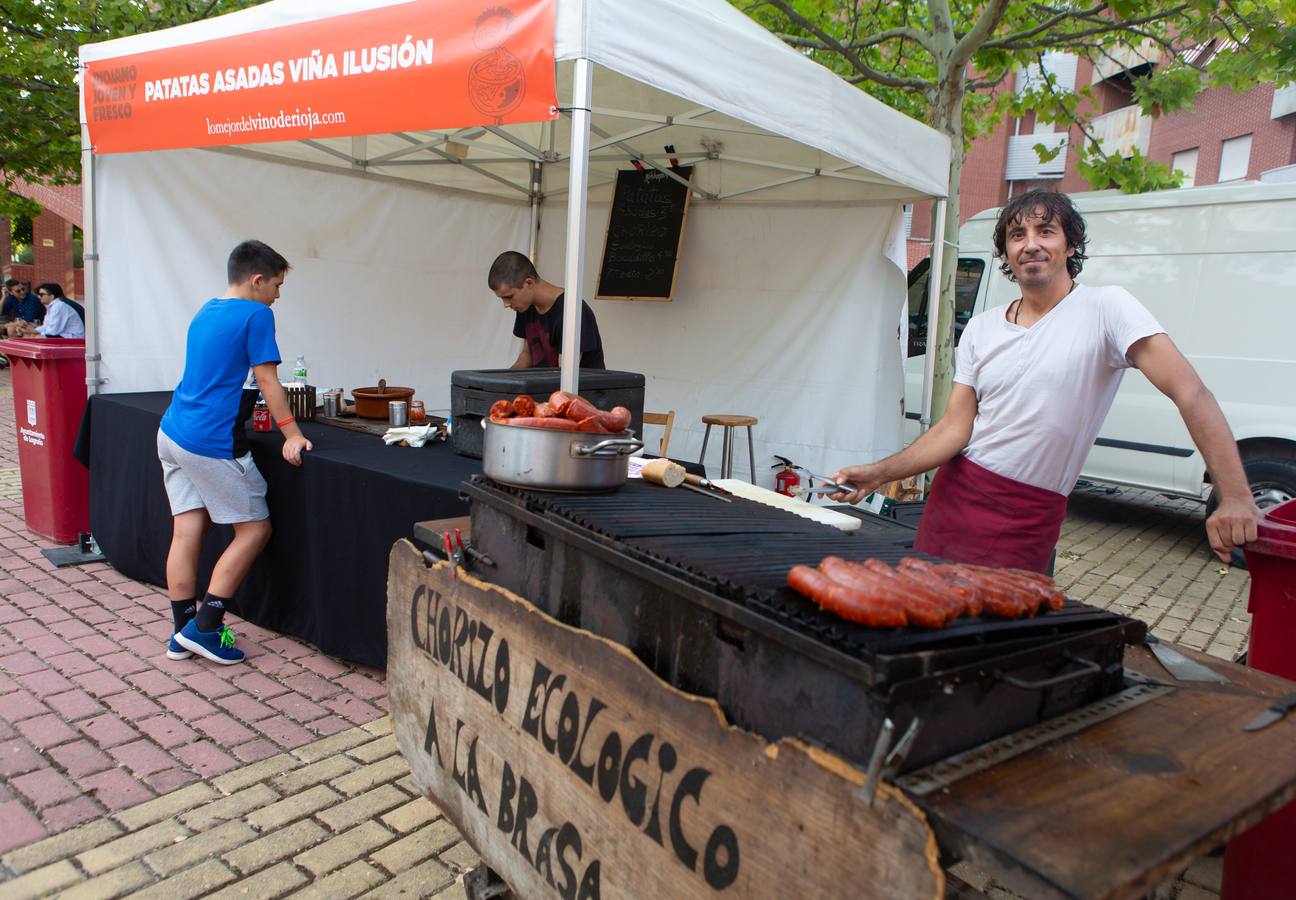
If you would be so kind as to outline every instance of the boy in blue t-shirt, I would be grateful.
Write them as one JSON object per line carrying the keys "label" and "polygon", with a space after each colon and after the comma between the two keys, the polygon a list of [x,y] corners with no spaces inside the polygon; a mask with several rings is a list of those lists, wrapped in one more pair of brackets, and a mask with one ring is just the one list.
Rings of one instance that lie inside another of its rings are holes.
{"label": "boy in blue t-shirt", "polygon": [[[271,535],[265,483],[248,450],[244,426],[256,394],[242,391],[249,367],[284,438],[283,458],[291,464],[301,466],[302,452],[313,448],[295,423],[276,369],[280,359],[271,309],[290,265],[282,256],[260,241],[245,241],[232,250],[227,265],[229,287],[223,297],[208,301],[193,318],[188,330],[184,373],[162,418],[157,440],[158,452],[173,517],[173,535],[167,562],[167,581],[175,628],[166,656],[182,660],[194,652],[222,665],[242,661],[244,653],[234,647],[234,633],[222,624],[226,606]],[[215,564],[203,605],[195,610],[198,558],[208,523],[233,524],[234,539]]]}

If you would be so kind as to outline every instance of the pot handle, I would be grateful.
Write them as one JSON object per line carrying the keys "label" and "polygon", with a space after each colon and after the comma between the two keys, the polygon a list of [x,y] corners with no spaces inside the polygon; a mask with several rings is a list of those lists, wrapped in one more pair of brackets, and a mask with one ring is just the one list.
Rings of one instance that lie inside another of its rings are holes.
{"label": "pot handle", "polygon": [[572,444],[570,452],[572,457],[581,458],[612,458],[628,456],[643,448],[644,444],[640,441],[635,439],[614,438],[601,441],[595,445]]}

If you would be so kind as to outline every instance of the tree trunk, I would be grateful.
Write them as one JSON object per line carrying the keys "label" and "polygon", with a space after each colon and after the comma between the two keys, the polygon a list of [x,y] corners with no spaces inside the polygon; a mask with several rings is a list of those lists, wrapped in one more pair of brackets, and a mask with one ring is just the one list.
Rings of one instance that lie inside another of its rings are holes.
{"label": "tree trunk", "polygon": [[940,280],[938,328],[932,329],[929,321],[928,352],[936,353],[933,382],[931,420],[933,424],[942,417],[949,399],[954,371],[954,341],[955,279],[958,261],[958,236],[960,224],[960,209],[959,194],[965,154],[962,106],[963,88],[963,75],[962,71],[948,74],[942,81],[936,110],[935,127],[950,138],[952,144],[944,235],[932,235],[934,255],[937,240],[945,240]]}

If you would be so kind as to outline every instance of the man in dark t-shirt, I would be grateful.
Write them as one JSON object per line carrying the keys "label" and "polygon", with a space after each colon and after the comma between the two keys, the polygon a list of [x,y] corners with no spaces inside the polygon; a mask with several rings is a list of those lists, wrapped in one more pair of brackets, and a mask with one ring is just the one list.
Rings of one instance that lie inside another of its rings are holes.
{"label": "man in dark t-shirt", "polygon": [[[532,262],[524,254],[507,250],[496,258],[488,275],[488,285],[505,306],[516,313],[513,334],[524,340],[523,348],[510,368],[559,367],[562,346],[564,295],[563,289],[540,278]],[[600,334],[593,311],[587,302],[581,301],[580,368],[606,369]]]}

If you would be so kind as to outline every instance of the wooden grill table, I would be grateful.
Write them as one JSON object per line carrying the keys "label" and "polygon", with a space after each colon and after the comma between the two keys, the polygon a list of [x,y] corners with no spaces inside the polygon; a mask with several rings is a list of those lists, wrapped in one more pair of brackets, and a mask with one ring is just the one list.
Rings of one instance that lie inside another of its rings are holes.
{"label": "wooden grill table", "polygon": [[1130,689],[1117,696],[877,786],[871,797],[862,766],[793,738],[772,742],[728,725],[715,701],[686,694],[665,684],[620,645],[556,621],[525,599],[442,562],[430,566],[412,543],[403,540],[392,546],[388,588],[389,690],[396,735],[417,783],[519,896],[941,897],[946,889],[942,863],[965,858],[1007,885],[1033,897],[1137,897],[1296,796],[1296,717],[1248,734],[1242,727],[1293,685],[1282,679],[1179,648],[1231,680],[1222,685],[1176,682],[1142,646],[1126,650]]}
{"label": "wooden grill table", "polygon": [[1142,704],[913,799],[927,813],[944,852],[970,860],[1007,885],[1032,897],[1131,897],[1143,895],[1194,860],[1220,846],[1296,796],[1296,718],[1288,717],[1258,732],[1244,732],[1243,726],[1267,707],[1270,698],[1291,692],[1294,683],[1178,646],[1179,652],[1229,677],[1231,684],[1181,683],[1168,674],[1144,646],[1126,648],[1126,671],[1172,688]]}

